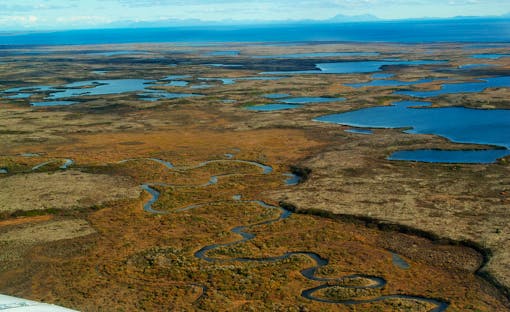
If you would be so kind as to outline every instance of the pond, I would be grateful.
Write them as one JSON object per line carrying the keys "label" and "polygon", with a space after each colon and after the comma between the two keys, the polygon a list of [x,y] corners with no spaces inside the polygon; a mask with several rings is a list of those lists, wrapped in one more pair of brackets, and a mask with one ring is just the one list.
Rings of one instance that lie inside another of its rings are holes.
{"label": "pond", "polygon": [[75,101],[46,101],[44,102],[31,102],[30,104],[35,107],[56,106],[66,106],[76,104],[79,102]]}
{"label": "pond", "polygon": [[[25,99],[37,93],[48,93],[44,99],[45,101],[32,102],[31,105],[36,107],[51,106],[62,106],[75,104],[80,102],[67,99],[73,99],[85,96],[93,96],[117,94],[131,92],[143,92],[138,94],[142,100],[149,101],[155,101],[163,99],[172,99],[199,96],[199,94],[183,93],[173,93],[162,90],[149,89],[158,85],[156,80],[136,79],[115,79],[111,80],[95,80],[79,81],[60,86],[38,86],[20,87],[8,89],[2,92],[5,98],[14,99]],[[173,80],[168,79],[188,78],[188,75],[176,75],[168,76],[160,81],[170,81],[162,86],[183,87],[188,85],[188,81]]]}
{"label": "pond", "polygon": [[[391,155],[391,159],[406,156],[408,160],[414,160],[419,161],[426,158],[421,157],[426,154],[428,161],[442,162],[448,153],[450,158],[454,159],[458,162],[469,162],[474,153],[478,155],[484,154],[485,159],[492,163],[510,150],[510,110],[485,110],[460,107],[451,107],[431,108],[429,102],[403,101],[394,103],[390,106],[371,107],[349,112],[324,116],[315,119],[316,121],[339,124],[363,128],[410,128],[404,132],[414,134],[429,134],[441,136],[458,143],[466,143],[492,145],[496,151],[492,153],[485,152],[459,151],[452,152],[448,151],[434,152],[413,151]],[[456,157],[463,154],[465,159]]]}
{"label": "pond", "polygon": [[368,129],[348,129],[343,131],[350,133],[359,134],[368,135],[373,134],[373,131]]}
{"label": "pond", "polygon": [[439,90],[415,91],[410,90],[402,91],[398,91],[394,93],[396,94],[422,98],[433,97],[441,95],[449,94],[466,93],[476,93],[481,92],[488,88],[510,87],[510,76],[505,76],[501,77],[495,77],[476,80],[475,82],[449,83],[442,84]]}
{"label": "pond", "polygon": [[279,75],[284,74],[339,74],[362,73],[368,73],[381,71],[383,66],[414,66],[431,65],[446,64],[446,61],[438,60],[404,60],[392,59],[390,60],[360,61],[333,62],[329,63],[318,63],[315,70],[293,71],[264,72],[260,74],[275,74]]}
{"label": "pond", "polygon": [[311,58],[334,57],[367,57],[378,56],[381,54],[378,52],[312,52],[310,53],[300,53],[284,54],[266,55],[262,55],[254,56],[254,58]]}
{"label": "pond", "polygon": [[285,104],[274,103],[274,104],[255,105],[246,107],[246,109],[254,111],[273,111],[286,110],[293,109],[301,107],[301,105]]}
{"label": "pond", "polygon": [[471,55],[471,58],[480,59],[499,59],[505,57],[510,57],[510,54],[492,54],[486,53],[488,54],[477,54]]}
{"label": "pond", "polygon": [[98,56],[104,56],[108,57],[113,56],[132,55],[142,55],[151,54],[150,52],[144,51],[128,50],[124,50],[122,51],[113,51],[95,52],[87,53],[87,55]]}
{"label": "pond", "polygon": [[279,101],[288,104],[302,104],[321,103],[325,103],[334,102],[345,101],[345,98],[320,97],[295,97],[293,98],[280,98]]}
{"label": "pond", "polygon": [[360,83],[352,83],[344,84],[345,86],[354,87],[352,88],[373,87],[396,87],[413,85],[433,82],[435,80],[431,78],[428,79],[422,79],[414,81],[389,80],[373,80],[368,82]]}
{"label": "pond", "polygon": [[117,79],[115,80],[94,80],[71,83],[63,86],[64,90],[51,92],[46,99],[59,99],[72,97],[116,94],[128,92],[133,92],[145,90],[149,85],[155,82],[154,80],[136,79]]}
{"label": "pond", "polygon": [[237,56],[241,53],[240,52],[239,50],[228,50],[226,51],[218,51],[208,52],[204,54],[207,56]]}
{"label": "pond", "polygon": [[344,101],[345,98],[318,97],[287,97],[287,94],[268,94],[263,96],[266,98],[277,99],[279,103],[273,103],[269,104],[248,106],[246,109],[256,111],[273,111],[286,110],[298,108],[305,104],[322,103],[326,103]]}
{"label": "pond", "polygon": [[492,163],[497,159],[510,155],[510,150],[506,149],[473,150],[442,150],[425,149],[421,150],[413,150],[397,151],[387,158],[390,160],[413,161],[435,163]]}

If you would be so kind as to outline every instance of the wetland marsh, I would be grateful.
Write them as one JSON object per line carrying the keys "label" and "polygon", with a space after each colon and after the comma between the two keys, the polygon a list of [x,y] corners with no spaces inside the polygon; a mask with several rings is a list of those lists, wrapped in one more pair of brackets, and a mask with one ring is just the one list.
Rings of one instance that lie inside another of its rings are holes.
{"label": "wetland marsh", "polygon": [[[241,311],[248,310],[314,311],[509,311],[510,272],[509,267],[510,176],[509,57],[490,58],[491,67],[459,67],[473,62],[473,55],[505,54],[501,48],[448,44],[373,44],[353,45],[342,43],[275,45],[229,43],[218,46],[158,44],[133,45],[55,46],[44,53],[25,55],[3,49],[0,59],[0,184],[5,191],[0,194],[0,283],[0,293],[62,305],[79,311],[101,311],[106,305],[121,310]],[[423,95],[427,102],[414,101]]]}

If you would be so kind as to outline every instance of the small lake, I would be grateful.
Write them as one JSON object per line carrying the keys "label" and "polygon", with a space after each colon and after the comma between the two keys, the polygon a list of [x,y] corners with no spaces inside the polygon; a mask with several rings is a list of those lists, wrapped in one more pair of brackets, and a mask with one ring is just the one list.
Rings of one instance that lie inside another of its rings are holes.
{"label": "small lake", "polygon": [[254,111],[273,111],[286,110],[293,109],[301,107],[301,105],[285,104],[275,103],[273,104],[255,105],[246,107],[246,109]]}
{"label": "small lake", "polygon": [[394,94],[405,95],[422,98],[433,97],[446,94],[469,93],[474,93],[481,92],[487,88],[510,87],[510,76],[505,76],[503,77],[498,77],[481,79],[474,82],[450,83],[442,84],[440,90],[420,91],[398,91]]}
{"label": "small lake", "polygon": [[225,56],[230,57],[239,56],[240,52],[239,50],[229,50],[227,51],[216,51],[205,53],[206,56]]}
{"label": "small lake", "polygon": [[230,67],[235,68],[244,66],[241,64],[228,64],[216,63],[213,63],[209,64],[203,64],[207,66],[218,67],[228,67],[226,68]]}
{"label": "small lake", "polygon": [[345,101],[345,98],[340,98],[320,97],[296,97],[294,98],[280,98],[279,101],[280,102],[287,104],[302,104],[321,103],[325,103],[334,102]]}
{"label": "small lake", "polygon": [[223,85],[228,85],[235,84],[235,79],[229,78],[219,78],[211,77],[209,78],[198,78],[198,80],[207,81],[221,81]]}
{"label": "small lake", "polygon": [[141,100],[153,102],[165,99],[176,99],[194,97],[201,96],[203,96],[199,94],[187,93],[174,93],[168,92],[161,90],[149,90],[149,91],[142,93],[138,94]]}
{"label": "small lake", "polygon": [[379,61],[350,61],[342,62],[320,63],[316,64],[316,70],[294,71],[264,72],[260,74],[335,74],[368,73],[381,71],[383,66],[414,66],[431,65],[446,64],[448,61],[426,60],[383,60]]}
{"label": "small lake", "polygon": [[413,85],[433,82],[435,80],[433,79],[422,79],[420,80],[412,81],[390,80],[373,80],[368,82],[360,83],[352,83],[344,84],[345,86],[354,87],[352,88],[373,87],[396,87]]}
{"label": "small lake", "polygon": [[115,80],[94,80],[78,82],[68,84],[63,87],[66,90],[51,92],[47,98],[48,99],[59,99],[72,97],[89,96],[116,94],[128,92],[133,92],[145,90],[149,84],[156,82],[154,80],[136,79],[117,79]]}
{"label": "small lake", "polygon": [[410,268],[410,265],[399,255],[393,252],[391,252],[392,257],[392,261],[395,266],[401,269],[406,270]]}
{"label": "small lake", "polygon": [[[491,156],[490,163],[494,161],[510,149],[510,110],[485,110],[460,107],[453,107],[431,108],[429,102],[403,101],[392,103],[395,105],[367,108],[343,113],[324,116],[315,119],[315,121],[339,124],[362,128],[411,128],[405,133],[418,134],[429,134],[441,136],[458,143],[468,143],[498,146],[504,149],[492,153],[483,153],[487,156]],[[427,153],[430,161],[436,159],[440,163],[449,151]],[[411,151],[417,155],[414,159],[405,159],[419,161],[421,152]],[[405,155],[409,157],[409,153],[390,156],[395,157]],[[452,154],[452,159],[457,155]]]}
{"label": "small lake", "polygon": [[[76,101],[66,100],[69,98],[79,98],[85,96],[91,96],[117,94],[132,92],[143,92],[138,94],[142,100],[149,101],[155,101],[163,99],[173,99],[189,97],[200,96],[199,94],[185,93],[174,93],[161,90],[149,89],[158,85],[155,80],[135,79],[116,79],[112,80],[97,80],[79,81],[56,87],[50,86],[38,86],[11,88],[2,92],[5,98],[18,99],[28,98],[36,93],[49,93],[44,99],[48,101],[32,102],[31,105],[36,107],[51,106],[63,106],[79,103]],[[172,80],[163,86],[184,87],[188,85],[188,81]],[[168,76],[161,81],[168,81],[168,78],[188,78],[187,74],[177,76]]]}
{"label": "small lake", "polygon": [[44,102],[31,102],[30,104],[35,107],[56,106],[66,106],[76,104],[79,102],[75,101],[46,101]]}
{"label": "small lake", "polygon": [[96,70],[92,71],[93,74],[98,75],[104,75],[108,73],[108,71],[104,70]]}
{"label": "small lake", "polygon": [[87,53],[87,55],[98,56],[104,56],[108,57],[113,56],[132,55],[144,55],[151,54],[150,52],[144,51],[126,50],[122,50],[124,51],[111,51],[99,52],[95,52]]}
{"label": "small lake", "polygon": [[492,163],[497,159],[510,155],[510,150],[506,149],[475,150],[438,150],[425,149],[421,150],[413,150],[397,151],[388,157],[389,160],[412,161],[435,163],[470,163],[481,164]]}
{"label": "small lake", "polygon": [[472,57],[470,58],[481,59],[499,59],[505,57],[510,57],[510,54],[475,54],[470,56]]}
{"label": "small lake", "polygon": [[214,85],[210,84],[202,83],[197,85],[193,85],[189,88],[194,89],[206,89],[214,87]]}
{"label": "small lake", "polygon": [[3,91],[3,93],[9,93],[28,92],[44,92],[56,90],[53,86],[41,85],[36,85],[38,86],[21,87],[17,87],[8,89]]}
{"label": "small lake", "polygon": [[476,69],[488,67],[494,66],[495,65],[487,64],[464,64],[466,65],[461,65],[457,67],[460,69],[467,70],[472,69]]}
{"label": "small lake", "polygon": [[289,77],[268,76],[254,76],[252,77],[246,77],[236,78],[236,80],[245,81],[272,81],[284,79]]}
{"label": "small lake", "polygon": [[286,54],[264,55],[254,56],[254,58],[311,58],[334,57],[369,57],[378,56],[381,54],[378,52],[315,52],[311,53],[298,53]]}
{"label": "small lake", "polygon": [[285,180],[285,184],[288,186],[293,186],[298,185],[301,181],[301,177],[295,174],[291,173],[284,173],[286,174],[282,174],[288,178],[286,179]]}
{"label": "small lake", "polygon": [[18,94],[7,96],[5,96],[5,98],[10,99],[26,99],[32,96],[34,94],[30,93],[18,93]]}
{"label": "small lake", "polygon": [[176,81],[172,81],[166,84],[164,84],[164,86],[177,87],[184,87],[188,86],[189,82],[185,81],[174,80]]}
{"label": "small lake", "polygon": [[191,75],[170,75],[160,80],[166,81],[179,80],[190,78],[192,78],[192,76]]}
{"label": "small lake", "polygon": [[373,134],[373,131],[368,129],[348,129],[343,131],[350,133],[359,134],[368,135]]}
{"label": "small lake", "polygon": [[305,104],[322,103],[326,103],[343,101],[346,99],[344,98],[316,97],[287,97],[287,94],[268,94],[263,96],[266,98],[277,99],[279,103],[273,103],[269,104],[248,106],[246,109],[256,111],[273,111],[286,110],[298,108]]}
{"label": "small lake", "polygon": [[279,99],[291,97],[290,96],[289,94],[281,93],[271,93],[273,94],[268,94],[264,95],[265,98],[272,99]]}

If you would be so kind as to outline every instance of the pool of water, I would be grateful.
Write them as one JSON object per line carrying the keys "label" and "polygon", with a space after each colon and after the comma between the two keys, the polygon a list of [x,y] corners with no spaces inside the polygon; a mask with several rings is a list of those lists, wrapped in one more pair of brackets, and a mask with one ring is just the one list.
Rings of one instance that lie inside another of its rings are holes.
{"label": "pool of water", "polygon": [[322,103],[326,103],[343,101],[346,99],[344,98],[316,97],[288,97],[288,94],[268,94],[263,96],[266,98],[277,99],[279,103],[274,103],[262,105],[255,105],[247,107],[247,109],[255,111],[271,111],[286,110],[298,108],[305,104]]}
{"label": "pool of water", "polygon": [[477,54],[471,55],[471,58],[480,59],[499,59],[505,57],[510,57],[510,54],[492,54],[486,53],[488,54]]}
{"label": "pool of water", "polygon": [[440,90],[420,91],[398,91],[394,93],[396,94],[422,98],[433,97],[446,94],[469,93],[474,93],[481,92],[487,88],[510,87],[510,76],[504,76],[502,77],[497,77],[481,79],[474,82],[450,83],[442,84]]}
{"label": "pool of water", "polygon": [[246,107],[246,109],[254,111],[273,111],[286,110],[293,109],[301,107],[301,105],[287,104],[283,104],[276,103],[272,104],[256,105]]}
{"label": "pool of water", "polygon": [[204,55],[208,56],[237,56],[241,53],[240,52],[239,50],[228,50],[226,51],[217,51],[209,52]]}
{"label": "pool of water", "polygon": [[456,150],[452,151],[448,150],[439,150],[423,149],[421,150],[413,150],[397,151],[388,157],[389,160],[412,161],[434,163],[472,163],[483,164],[492,163],[497,159],[510,155],[510,150],[506,149],[476,150]]}
{"label": "pool of water", "polygon": [[214,85],[210,84],[203,83],[198,85],[193,85],[189,88],[194,89],[205,89],[214,87]]}
{"label": "pool of water", "polygon": [[207,81],[221,81],[223,85],[231,85],[236,83],[235,79],[229,78],[221,78],[209,77],[207,78],[198,78],[198,80]]}
{"label": "pool of water", "polygon": [[93,74],[100,75],[106,75],[104,74],[108,73],[108,71],[102,70],[96,70],[92,71]]}
{"label": "pool of water", "polygon": [[273,93],[271,94],[267,94],[262,97],[264,97],[270,99],[279,99],[291,97],[290,96],[289,94],[281,93]]}
{"label": "pool of water", "polygon": [[325,103],[334,102],[345,101],[345,98],[339,98],[319,97],[294,97],[296,98],[291,98],[279,99],[280,102],[287,104],[302,104],[321,103]]}
{"label": "pool of water", "polygon": [[410,268],[410,265],[399,255],[393,252],[391,252],[392,257],[392,261],[395,266],[401,269],[406,270]]}
{"label": "pool of water", "polygon": [[3,93],[11,93],[30,92],[46,92],[56,90],[53,86],[43,85],[36,85],[38,86],[18,87],[12,88],[4,90]]}
{"label": "pool of water", "polygon": [[435,79],[419,79],[421,80],[412,81],[390,80],[373,80],[368,82],[360,83],[354,83],[344,84],[344,85],[355,88],[370,87],[396,87],[413,85],[432,82]]}
{"label": "pool of water", "polygon": [[30,104],[35,107],[56,106],[66,106],[76,104],[79,102],[75,101],[45,101],[43,102],[31,102]]}
{"label": "pool of water", "polygon": [[138,94],[141,100],[153,102],[165,99],[174,99],[185,98],[201,96],[203,96],[199,94],[189,93],[173,93],[160,90],[149,90],[149,91],[142,93]]}
{"label": "pool of water", "polygon": [[236,80],[247,81],[252,81],[250,80],[259,81],[271,81],[284,79],[289,77],[268,76],[255,76],[251,77],[248,77],[236,78]]}
{"label": "pool of water", "polygon": [[463,69],[465,70],[472,69],[476,69],[488,67],[494,66],[495,65],[487,64],[466,64],[458,66],[459,69]]}
{"label": "pool of water", "polygon": [[185,81],[175,80],[176,81],[172,81],[166,84],[164,84],[164,86],[177,87],[184,87],[188,86],[189,82]]}
{"label": "pool of water", "polygon": [[345,132],[357,134],[369,135],[373,134],[373,131],[368,129],[348,129],[343,131],[345,131]]}
{"label": "pool of water", "polygon": [[[36,93],[48,93],[44,101],[34,102],[30,105],[37,106],[48,106],[71,105],[79,102],[66,99],[78,98],[84,96],[91,96],[115,94],[130,92],[142,92],[138,94],[143,100],[150,101],[156,101],[162,99],[171,99],[187,97],[199,96],[199,94],[182,93],[173,93],[162,90],[154,90],[150,88],[158,85],[156,80],[134,79],[116,79],[112,80],[95,80],[79,81],[60,86],[34,86],[13,88],[3,91],[4,97],[9,98],[27,98]],[[163,86],[184,87],[188,85],[188,81],[172,80]],[[186,75],[170,76],[163,79],[163,81],[168,81],[168,78],[188,78],[187,74]]]}
{"label": "pool of water", "polygon": [[302,178],[297,175],[292,173],[285,173],[284,176],[288,178],[285,179],[285,184],[288,186],[294,186],[300,183]]}
{"label": "pool of water", "polygon": [[244,65],[240,64],[229,64],[215,63],[211,63],[209,64],[203,64],[205,65],[215,67],[241,67]]}
{"label": "pool of water", "polygon": [[310,58],[333,57],[367,57],[378,56],[381,54],[378,52],[315,52],[311,53],[300,53],[284,54],[266,55],[254,56],[254,58]]}
{"label": "pool of water", "polygon": [[128,50],[124,50],[122,51],[113,51],[97,52],[87,53],[87,55],[100,56],[108,56],[106,57],[112,56],[131,55],[142,55],[151,54],[150,52],[144,51]]}
{"label": "pool of water", "polygon": [[[497,146],[507,150],[510,150],[510,110],[485,110],[460,107],[453,107],[431,108],[429,102],[404,101],[396,102],[391,106],[382,106],[362,109],[344,113],[329,115],[314,119],[320,122],[333,123],[363,128],[409,128],[405,133],[418,134],[430,134],[444,137],[454,142],[490,145]],[[451,157],[455,157],[457,152],[442,151],[441,153],[432,152],[426,155],[431,156],[438,156],[437,161],[441,163],[447,153],[453,153]],[[483,153],[487,156],[492,156],[489,162],[494,162],[503,152]],[[465,159],[469,161],[469,156],[476,153],[468,152]],[[399,155],[393,154],[393,159]],[[404,153],[399,156],[408,155]],[[479,152],[475,154],[483,154]]]}
{"label": "pool of water", "polygon": [[190,75],[170,75],[160,80],[167,81],[167,80],[169,81],[185,79],[193,77]]}
{"label": "pool of water", "polygon": [[116,94],[130,92],[144,91],[150,84],[155,82],[154,80],[136,79],[118,79],[114,80],[93,80],[71,83],[64,86],[65,90],[51,92],[46,99],[59,99],[72,97],[89,96]]}
{"label": "pool of water", "polygon": [[446,64],[448,61],[428,60],[401,60],[393,60],[370,61],[352,61],[342,62],[320,63],[316,64],[316,70],[294,71],[265,72],[260,74],[334,74],[366,73],[381,71],[383,66],[416,66],[429,65]]}
{"label": "pool of water", "polygon": [[30,97],[34,94],[30,93],[18,93],[18,94],[7,96],[5,96],[5,98],[10,99],[25,99]]}

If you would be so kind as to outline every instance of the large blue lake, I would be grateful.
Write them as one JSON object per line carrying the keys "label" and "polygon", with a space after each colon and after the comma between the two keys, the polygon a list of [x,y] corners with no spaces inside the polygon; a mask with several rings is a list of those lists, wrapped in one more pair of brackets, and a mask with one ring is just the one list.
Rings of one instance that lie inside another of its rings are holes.
{"label": "large blue lake", "polygon": [[442,136],[454,142],[463,143],[484,144],[497,146],[502,149],[491,152],[469,152],[469,161],[460,161],[460,152],[450,153],[446,151],[437,152],[411,151],[390,156],[395,159],[437,162],[443,162],[446,157],[452,162],[475,162],[482,163],[493,162],[498,158],[510,154],[510,110],[484,110],[459,107],[431,108],[429,102],[401,101],[389,106],[372,107],[344,113],[324,116],[315,119],[316,121],[340,124],[364,128],[409,128],[405,133],[422,134],[430,134]]}
{"label": "large blue lake", "polygon": [[63,31],[6,33],[0,34],[0,45],[44,45],[77,44],[131,43],[148,42],[278,42],[301,41],[316,41],[407,42],[419,43],[428,42],[510,42],[510,19],[452,19],[450,20],[427,20],[360,22],[333,24],[325,23],[287,24],[281,25],[277,24],[249,26],[219,26],[215,25],[190,27],[154,28],[122,29],[102,29]]}

